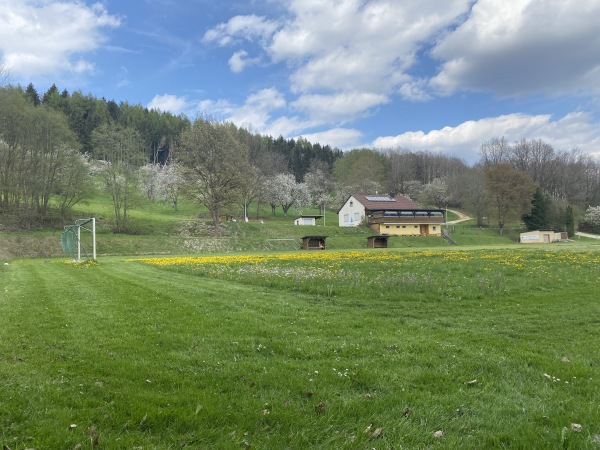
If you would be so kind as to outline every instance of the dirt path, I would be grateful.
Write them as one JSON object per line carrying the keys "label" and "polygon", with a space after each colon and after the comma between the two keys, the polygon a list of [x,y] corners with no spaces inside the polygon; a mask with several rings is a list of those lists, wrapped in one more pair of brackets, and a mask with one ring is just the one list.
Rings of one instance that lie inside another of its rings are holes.
{"label": "dirt path", "polygon": [[447,211],[451,212],[456,215],[459,216],[459,219],[452,221],[451,221],[447,223],[454,224],[473,219],[471,217],[457,210],[452,210],[448,209]]}
{"label": "dirt path", "polygon": [[576,232],[575,235],[584,237],[589,238],[596,239],[600,239],[600,235],[593,234],[580,232]]}

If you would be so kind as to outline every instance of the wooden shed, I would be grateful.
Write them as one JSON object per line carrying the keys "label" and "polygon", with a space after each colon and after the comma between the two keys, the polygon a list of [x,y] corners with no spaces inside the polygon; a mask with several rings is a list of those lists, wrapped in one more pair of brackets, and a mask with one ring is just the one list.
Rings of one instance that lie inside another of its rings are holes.
{"label": "wooden shed", "polygon": [[327,236],[305,236],[301,238],[302,242],[301,248],[305,250],[324,250],[326,247],[326,240]]}
{"label": "wooden shed", "polygon": [[389,236],[383,235],[375,235],[367,237],[367,248],[387,248],[388,246],[388,240]]}

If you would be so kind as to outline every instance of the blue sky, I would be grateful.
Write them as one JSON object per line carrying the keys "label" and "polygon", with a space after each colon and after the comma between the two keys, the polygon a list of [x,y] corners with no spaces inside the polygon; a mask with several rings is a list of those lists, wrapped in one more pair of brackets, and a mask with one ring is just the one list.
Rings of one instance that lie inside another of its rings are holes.
{"label": "blue sky", "polygon": [[299,136],[346,150],[358,147],[426,150],[460,157],[469,163],[477,160],[481,142],[503,136],[510,142],[525,139],[542,139],[561,151],[575,149],[600,157],[600,0],[240,0],[108,0],[104,1],[0,0],[0,60],[12,83],[26,86],[31,81],[42,95],[53,82],[60,88],[191,116],[206,114],[220,120],[229,120],[263,134],[291,138]]}

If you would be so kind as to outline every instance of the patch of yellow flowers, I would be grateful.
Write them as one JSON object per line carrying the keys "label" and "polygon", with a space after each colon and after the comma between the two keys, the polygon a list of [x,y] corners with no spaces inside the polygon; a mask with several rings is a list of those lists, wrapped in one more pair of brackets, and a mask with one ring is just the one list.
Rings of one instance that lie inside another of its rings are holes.
{"label": "patch of yellow flowers", "polygon": [[274,264],[288,262],[310,263],[316,265],[329,265],[336,263],[347,265],[366,263],[418,263],[419,261],[452,263],[469,262],[476,260],[482,265],[497,264],[514,268],[531,270],[551,266],[564,266],[589,267],[595,265],[600,265],[600,252],[588,251],[552,251],[494,250],[434,251],[433,250],[404,252],[394,251],[323,251],[263,254],[217,255],[150,258],[142,258],[131,260],[158,266],[183,266],[194,267],[210,265],[245,265]]}

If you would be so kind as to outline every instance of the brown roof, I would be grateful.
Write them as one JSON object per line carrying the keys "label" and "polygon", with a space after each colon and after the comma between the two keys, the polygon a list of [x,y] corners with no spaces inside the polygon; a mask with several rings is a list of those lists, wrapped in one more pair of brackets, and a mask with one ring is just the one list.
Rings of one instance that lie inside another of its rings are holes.
{"label": "brown roof", "polygon": [[357,194],[352,196],[364,206],[366,210],[385,210],[389,211],[402,210],[418,210],[422,208],[419,205],[408,198],[397,194],[394,198],[387,195],[367,195]]}

